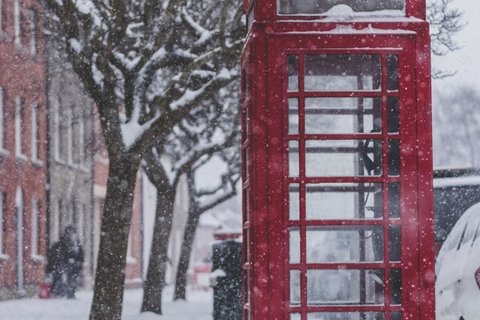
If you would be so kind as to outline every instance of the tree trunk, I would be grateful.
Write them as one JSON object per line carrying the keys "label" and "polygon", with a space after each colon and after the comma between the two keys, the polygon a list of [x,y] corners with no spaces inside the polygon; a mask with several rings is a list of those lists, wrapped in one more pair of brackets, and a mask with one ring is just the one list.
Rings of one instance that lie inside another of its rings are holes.
{"label": "tree trunk", "polygon": [[175,288],[174,300],[186,299],[186,295],[187,273],[190,261],[191,253],[196,231],[199,221],[200,216],[198,212],[195,207],[191,206],[189,210],[188,218],[186,223],[184,235],[180,253],[179,261],[177,269]]}
{"label": "tree trunk", "polygon": [[175,188],[164,186],[160,189],[157,185],[157,200],[156,215],[154,227],[152,244],[151,248],[146,280],[144,284],[144,293],[141,312],[153,312],[158,314],[162,314],[162,292],[164,285],[168,259],[168,247],[171,230],[173,215],[173,211],[175,196]]}
{"label": "tree trunk", "polygon": [[121,320],[125,273],[127,243],[132,213],[134,189],[139,162],[136,157],[123,157],[119,158],[111,157],[107,185],[107,192],[103,211],[100,240],[100,246],[98,255],[94,289],[94,295],[90,315],[90,320]]}

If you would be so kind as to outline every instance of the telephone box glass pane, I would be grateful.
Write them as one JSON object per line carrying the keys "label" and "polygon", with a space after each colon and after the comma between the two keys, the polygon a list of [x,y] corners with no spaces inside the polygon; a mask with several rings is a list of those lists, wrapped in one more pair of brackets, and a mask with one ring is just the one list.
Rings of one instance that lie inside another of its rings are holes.
{"label": "telephone box glass pane", "polygon": [[390,218],[396,219],[400,218],[400,183],[390,183],[388,184],[389,202],[389,214]]}
{"label": "telephone box glass pane", "polygon": [[381,151],[381,140],[373,140],[373,144],[371,143],[365,146],[363,142],[359,140],[306,140],[306,154],[305,158],[306,164],[306,175],[310,177],[319,176],[360,176],[373,175],[377,176],[381,175],[382,162]]}
{"label": "telephone box glass pane", "polygon": [[294,263],[300,263],[300,232],[299,228],[290,228],[289,233],[289,249],[290,255],[289,262],[293,264]]}
{"label": "telephone box glass pane", "polygon": [[299,114],[298,103],[298,99],[296,98],[289,98],[288,101],[288,133],[291,134],[298,134]]}
{"label": "telephone box glass pane", "polygon": [[378,55],[374,55],[322,54],[320,55],[309,55],[305,56],[305,74],[304,83],[305,91],[349,91],[380,90],[380,85],[381,73],[380,58]]}
{"label": "telephone box glass pane", "polygon": [[391,269],[390,272],[390,289],[391,293],[390,294],[391,304],[394,305],[401,305],[402,303],[402,276],[401,269]]}
{"label": "telephone box glass pane", "polygon": [[305,98],[305,133],[310,134],[316,134],[320,133],[331,134],[339,134],[381,132],[382,122],[380,108],[381,107],[380,98]]}
{"label": "telephone box glass pane", "polygon": [[300,204],[299,189],[299,185],[297,184],[289,184],[289,219],[292,220],[299,220]]}
{"label": "telephone box glass pane", "polygon": [[287,59],[288,64],[287,69],[288,82],[287,89],[289,91],[298,91],[299,85],[299,77],[298,56],[294,55],[289,55]]}
{"label": "telephone box glass pane", "polygon": [[288,144],[289,164],[289,176],[292,177],[298,177],[299,173],[299,145],[298,141],[289,141]]}
{"label": "telephone box glass pane", "polygon": [[290,305],[300,305],[301,299],[301,293],[300,270],[290,270]]}
{"label": "telephone box glass pane", "polygon": [[348,262],[378,262],[383,261],[383,231],[382,227],[372,226],[363,226],[353,227],[348,226],[344,227],[308,227],[306,234],[306,247],[307,263],[325,263]]}
{"label": "telephone box glass pane", "polygon": [[400,144],[399,140],[389,140],[388,145],[388,152],[389,176],[398,176],[400,173]]}
{"label": "telephone box glass pane", "polygon": [[398,312],[395,312],[391,313],[391,320],[402,320],[402,313]]}
{"label": "telephone box glass pane", "polygon": [[384,314],[377,312],[323,312],[321,313],[311,313],[307,314],[307,320],[385,320]]}
{"label": "telephone box glass pane", "polygon": [[359,305],[384,305],[384,271],[380,269],[368,270],[370,269],[354,270],[336,269],[338,270],[307,270],[307,301],[308,305],[333,305],[331,304],[344,305],[354,304]]}
{"label": "telephone box glass pane", "polygon": [[[373,0],[369,1],[361,0],[325,0],[321,1],[315,0],[277,0],[277,8],[279,14],[293,15],[297,14],[308,15],[324,14],[325,15],[341,15],[342,11],[366,12],[388,10],[388,11],[381,13],[384,16],[397,16],[403,13],[405,6],[405,0]],[[345,10],[344,7],[340,7],[339,5],[349,6],[350,10]]]}
{"label": "telephone box glass pane", "polygon": [[298,313],[294,313],[290,315],[290,320],[301,320],[301,315]]}
{"label": "telephone box glass pane", "polygon": [[391,133],[395,133],[399,132],[399,98],[397,97],[388,97],[387,100],[387,112],[388,132]]}
{"label": "telephone box glass pane", "polygon": [[399,90],[398,89],[398,56],[396,55],[388,55],[387,58],[387,89],[393,91]]}
{"label": "telephone box glass pane", "polygon": [[322,184],[306,184],[306,220],[349,219],[377,219],[382,218],[383,207],[382,184],[378,183],[326,183]]}
{"label": "telephone box glass pane", "polygon": [[399,225],[393,225],[389,227],[389,232],[390,254],[390,261],[400,261],[401,259],[401,229]]}

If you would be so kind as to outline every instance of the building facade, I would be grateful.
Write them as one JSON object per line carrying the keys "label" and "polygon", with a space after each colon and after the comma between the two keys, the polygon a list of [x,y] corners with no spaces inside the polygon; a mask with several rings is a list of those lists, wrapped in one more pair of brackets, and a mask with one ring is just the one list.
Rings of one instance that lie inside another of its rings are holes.
{"label": "building facade", "polygon": [[93,203],[93,112],[94,104],[85,93],[81,83],[67,59],[64,48],[58,40],[52,35],[47,40],[46,50],[48,79],[48,121],[49,135],[48,144],[48,178],[49,182],[48,197],[48,240],[49,246],[59,240],[66,226],[75,225],[85,252],[84,277],[88,283],[92,278],[91,274],[93,258]]}
{"label": "building facade", "polygon": [[25,296],[35,294],[38,283],[43,280],[46,249],[46,213],[47,153],[45,141],[47,140],[46,127],[46,76],[44,46],[42,36],[42,8],[39,2],[34,0],[0,0],[0,7],[0,223],[0,299]]}

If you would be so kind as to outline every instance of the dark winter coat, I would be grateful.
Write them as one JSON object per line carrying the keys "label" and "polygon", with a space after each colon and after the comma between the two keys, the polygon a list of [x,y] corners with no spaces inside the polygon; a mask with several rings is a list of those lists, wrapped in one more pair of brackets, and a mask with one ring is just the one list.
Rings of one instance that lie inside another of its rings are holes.
{"label": "dark winter coat", "polygon": [[63,272],[67,267],[75,273],[80,272],[84,261],[84,252],[82,246],[78,243],[74,243],[73,240],[66,236],[63,236],[60,241],[55,242],[49,250],[47,254],[48,261],[46,269],[46,273],[50,273],[54,271],[59,271]]}

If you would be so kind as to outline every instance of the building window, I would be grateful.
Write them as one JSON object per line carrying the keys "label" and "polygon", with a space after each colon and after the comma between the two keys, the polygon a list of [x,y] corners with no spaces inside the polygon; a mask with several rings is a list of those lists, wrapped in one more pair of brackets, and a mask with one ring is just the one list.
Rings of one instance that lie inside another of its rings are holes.
{"label": "building window", "polygon": [[38,160],[40,143],[39,142],[39,109],[38,105],[34,104],[33,106],[32,104],[31,125],[31,155],[33,161]]}
{"label": "building window", "polygon": [[84,124],[85,119],[83,116],[83,112],[82,110],[78,123],[78,157],[79,161],[81,164],[85,163],[85,122]]}
{"label": "building window", "polygon": [[59,200],[55,202],[53,213],[52,222],[52,241],[55,242],[59,240],[60,238],[60,220],[61,204],[62,206],[61,200]]}
{"label": "building window", "polygon": [[60,103],[58,99],[56,99],[53,106],[53,117],[54,121],[53,125],[54,129],[54,148],[55,160],[58,162],[63,162],[65,158],[64,157],[65,143],[64,145],[65,133],[65,127],[64,123],[65,123],[62,110]]}
{"label": "building window", "polygon": [[37,53],[37,38],[36,40],[37,34],[36,26],[37,20],[36,22],[37,17],[35,13],[36,12],[31,11],[29,14],[29,21],[30,43],[30,54],[34,57]]}
{"label": "building window", "polygon": [[69,164],[73,164],[73,151],[74,153],[73,146],[73,142],[74,118],[72,112],[73,114],[73,109],[71,106],[66,110],[67,112],[67,120],[66,118],[67,126],[67,163]]}
{"label": "building window", "polygon": [[[1,35],[5,30],[4,24],[5,20],[4,11],[4,0],[0,0],[0,37],[1,37]],[[0,39],[1,41],[2,39],[0,38]]]}
{"label": "building window", "polygon": [[25,157],[24,154],[22,138],[23,127],[24,123],[24,114],[23,101],[21,97],[17,96],[15,99],[15,153],[17,157]]}
{"label": "building window", "polygon": [[14,42],[17,47],[21,47],[21,40],[22,42],[21,33],[22,30],[21,25],[22,24],[21,17],[21,11],[20,4],[19,0],[15,0],[14,3]]}
{"label": "building window", "polygon": [[132,232],[132,228],[131,228],[129,233],[127,245],[127,252],[126,259],[127,263],[136,263],[137,260],[136,259],[133,254],[133,247]]}
{"label": "building window", "polygon": [[[4,91],[2,87],[0,87],[0,150],[4,149],[4,140],[5,142],[4,135],[4,108],[5,110],[4,103]],[[0,4],[1,2],[3,0],[0,0]],[[0,8],[1,10],[1,6]]]}
{"label": "building window", "polygon": [[76,225],[77,221],[77,202],[75,198],[73,198],[68,204],[67,213],[68,215],[66,221],[66,225]]}
{"label": "building window", "polygon": [[31,218],[31,251],[32,257],[34,257],[38,256],[39,240],[40,240],[39,235],[39,228],[40,224],[39,221],[40,217],[39,212],[39,204],[38,200],[34,199],[33,201],[32,199]]}
{"label": "building window", "polygon": [[0,256],[5,255],[6,253],[5,242],[6,228],[5,224],[6,210],[6,194],[2,192],[0,192]]}
{"label": "building window", "polygon": [[24,290],[25,273],[24,272],[24,223],[24,196],[22,188],[18,185],[16,189],[15,202],[16,228],[15,232],[16,236],[16,241],[15,245],[16,249],[16,286],[18,291]]}
{"label": "building window", "polygon": [[78,209],[78,215],[76,223],[77,231],[79,235],[80,241],[81,243],[85,243],[84,240],[85,219],[85,214],[86,206],[84,205],[80,205]]}

